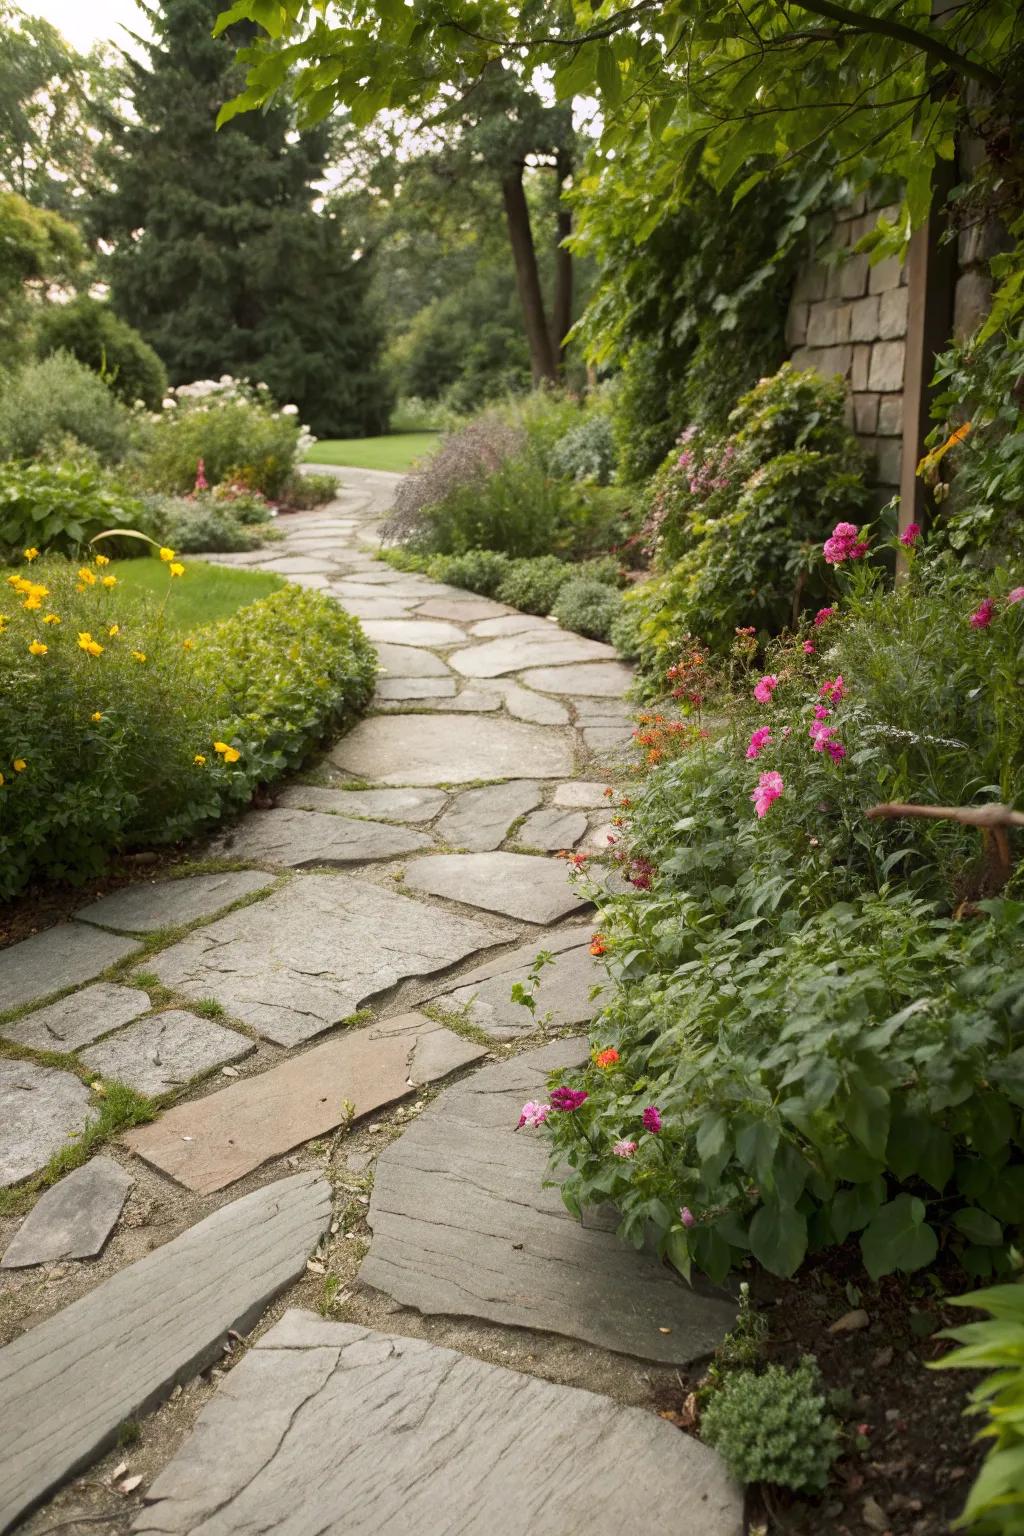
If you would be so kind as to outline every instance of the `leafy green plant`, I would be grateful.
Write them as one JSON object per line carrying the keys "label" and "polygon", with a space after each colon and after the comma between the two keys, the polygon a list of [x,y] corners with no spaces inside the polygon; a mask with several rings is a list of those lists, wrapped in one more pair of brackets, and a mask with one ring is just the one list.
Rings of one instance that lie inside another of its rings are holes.
{"label": "leafy green plant", "polygon": [[600,485],[607,485],[613,476],[615,464],[615,446],[610,416],[593,409],[582,420],[571,427],[557,443],[551,456],[551,467],[555,473],[569,479],[580,481],[592,481]]}
{"label": "leafy green plant", "polygon": [[552,555],[544,555],[531,559],[514,560],[511,564],[498,589],[497,595],[500,600],[524,612],[543,615],[550,614],[562,589],[574,576],[573,567]]}
{"label": "leafy green plant", "polygon": [[506,578],[510,568],[509,557],[498,551],[475,549],[460,555],[430,557],[423,566],[433,578],[487,596],[493,596]]}
{"label": "leafy green plant", "polygon": [[152,526],[161,543],[185,554],[209,551],[237,552],[257,548],[269,536],[280,537],[276,529],[248,525],[240,519],[230,505],[207,497],[191,499],[168,496],[148,496],[144,500],[148,513],[147,526]]}
{"label": "leafy green plant", "polygon": [[817,1493],[825,1489],[831,1467],[839,1453],[840,1439],[838,1425],[827,1409],[821,1377],[813,1357],[805,1356],[794,1370],[772,1364],[760,1375],[746,1369],[729,1374],[704,1408],[701,1424],[702,1439],[719,1451],[733,1476],[745,1484],[762,1482],[800,1492]]}
{"label": "leafy green plant", "polygon": [[204,380],[169,392],[170,403],[150,426],[143,440],[138,474],[149,488],[180,495],[195,489],[201,463],[204,480],[212,487],[228,481],[276,500],[290,480],[305,448],[312,441],[300,426],[294,408],[276,409],[266,389],[252,388],[240,380],[223,380],[219,384]]}
{"label": "leafy green plant", "polygon": [[286,483],[281,492],[281,500],[288,507],[294,510],[308,510],[322,505],[337,497],[340,483],[337,477],[329,473],[295,472]]}
{"label": "leafy green plant", "polygon": [[59,352],[39,361],[30,362],[0,379],[0,459],[58,458],[80,456],[83,448],[107,465],[122,460],[129,446],[130,418],[127,410],[97,374],[67,353]]}
{"label": "leafy green plant", "polygon": [[24,549],[75,551],[95,534],[110,527],[148,527],[151,519],[142,502],[130,495],[98,467],[88,463],[31,461],[0,464],[0,554],[19,554]]}
{"label": "leafy green plant", "polygon": [[158,355],[136,330],[115,314],[109,304],[81,295],[67,304],[50,304],[41,312],[36,339],[36,348],[41,358],[59,350],[71,355],[102,378],[115,395],[129,407],[138,402],[152,410],[159,410],[167,387],[167,373]]}
{"label": "leafy green plant", "polygon": [[600,581],[583,577],[569,580],[560,587],[552,614],[562,627],[596,639],[606,640],[621,607],[621,599],[614,587]]}
{"label": "leafy green plant", "polygon": [[971,1393],[970,1413],[988,1418],[980,1436],[991,1442],[985,1461],[971,1489],[958,1526],[969,1529],[973,1536],[1020,1536],[1024,1529],[1024,1285],[1019,1282],[949,1299],[950,1304],[989,1313],[988,1319],[945,1331],[939,1336],[956,1341],[961,1347],[930,1365],[932,1369],[986,1370],[990,1373]]}

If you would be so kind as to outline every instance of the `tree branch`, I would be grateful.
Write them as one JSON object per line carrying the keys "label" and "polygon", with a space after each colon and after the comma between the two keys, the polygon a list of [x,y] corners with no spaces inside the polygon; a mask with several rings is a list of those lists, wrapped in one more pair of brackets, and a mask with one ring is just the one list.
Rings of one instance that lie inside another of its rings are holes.
{"label": "tree branch", "polygon": [[896,20],[873,16],[865,12],[850,10],[832,0],[799,0],[801,9],[839,23],[857,32],[877,34],[908,45],[945,63],[955,72],[973,79],[996,91],[1002,82],[998,75],[951,47],[940,38],[927,34]]}

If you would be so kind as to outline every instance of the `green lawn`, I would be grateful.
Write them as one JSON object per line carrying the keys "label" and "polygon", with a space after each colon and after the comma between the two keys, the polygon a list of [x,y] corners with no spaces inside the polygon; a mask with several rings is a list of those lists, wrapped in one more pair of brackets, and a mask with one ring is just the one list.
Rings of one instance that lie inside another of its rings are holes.
{"label": "green lawn", "polygon": [[122,598],[130,600],[137,595],[163,597],[171,586],[165,611],[169,623],[175,630],[186,632],[229,616],[241,607],[268,595],[284,584],[281,577],[269,573],[220,566],[208,563],[199,558],[182,555],[181,562],[186,567],[184,576],[172,580],[164,563],[155,558],[119,559],[114,566]]}
{"label": "green lawn", "polygon": [[386,436],[357,439],[320,440],[310,449],[305,462],[360,468],[404,472],[419,458],[433,449],[439,440],[439,433],[429,432],[396,433]]}

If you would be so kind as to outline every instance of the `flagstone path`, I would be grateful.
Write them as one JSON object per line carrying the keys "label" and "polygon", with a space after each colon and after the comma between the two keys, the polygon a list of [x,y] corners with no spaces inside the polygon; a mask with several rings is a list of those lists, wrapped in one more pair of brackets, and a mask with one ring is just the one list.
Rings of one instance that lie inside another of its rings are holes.
{"label": "flagstone path", "polygon": [[[544,1093],[548,1074],[579,1062],[607,975],[590,952],[593,891],[573,883],[561,851],[606,852],[613,838],[603,783],[629,742],[628,672],[610,648],[499,604],[381,564],[372,551],[398,477],[344,470],[335,502],[287,520],[283,543],[223,562],[261,567],[333,596],[361,620],[383,666],[373,711],[306,776],[215,839],[201,871],[124,887],[0,956],[0,1187],[17,1188],[98,1116],[105,1083],[122,1082],[156,1101],[154,1119],[125,1133],[20,1214],[0,1217],[0,1422],[15,1427],[0,1473],[0,1530],[91,1529],[228,1533],[464,1533],[616,1536],[656,1521],[687,1536],[740,1536],[743,1502],[712,1453],[647,1412],[687,1367],[712,1352],[736,1314],[727,1296],[688,1290],[657,1258],[620,1245],[611,1213],[573,1220],[546,1178],[544,1141],[515,1127],[521,1102]],[[510,997],[542,948],[550,952],[532,1015]]]}

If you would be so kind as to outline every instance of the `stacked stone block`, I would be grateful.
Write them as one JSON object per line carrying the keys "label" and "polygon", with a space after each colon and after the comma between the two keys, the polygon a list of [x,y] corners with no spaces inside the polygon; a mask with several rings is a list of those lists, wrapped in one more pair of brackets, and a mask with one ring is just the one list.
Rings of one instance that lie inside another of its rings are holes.
{"label": "stacked stone block", "polygon": [[899,483],[903,424],[903,392],[908,303],[905,269],[897,258],[887,258],[871,266],[868,256],[855,249],[862,237],[875,227],[880,211],[893,218],[897,210],[890,208],[868,210],[863,198],[837,213],[827,237],[797,274],[787,319],[787,338],[795,367],[813,367],[826,376],[841,374],[850,390],[850,423],[871,458],[883,500],[895,493]]}

